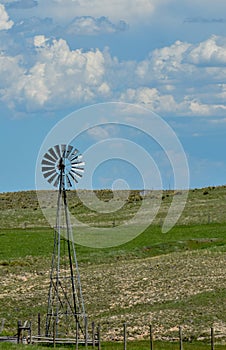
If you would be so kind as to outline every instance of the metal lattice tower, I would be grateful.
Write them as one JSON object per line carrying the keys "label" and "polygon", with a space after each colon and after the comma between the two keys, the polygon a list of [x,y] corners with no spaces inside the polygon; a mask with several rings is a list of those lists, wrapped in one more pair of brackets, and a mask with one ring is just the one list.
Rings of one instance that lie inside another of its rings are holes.
{"label": "metal lattice tower", "polygon": [[50,337],[59,338],[76,335],[76,339],[85,338],[86,317],[76,254],[67,200],[67,189],[72,187],[73,182],[78,182],[78,178],[82,177],[84,163],[78,150],[69,145],[61,144],[63,145],[57,145],[49,149],[45,154],[42,161],[42,169],[43,175],[53,186],[58,188],[57,210],[56,217],[56,224],[54,232],[54,245],[50,275],[50,281],[48,297],[48,306],[47,310],[45,336]]}

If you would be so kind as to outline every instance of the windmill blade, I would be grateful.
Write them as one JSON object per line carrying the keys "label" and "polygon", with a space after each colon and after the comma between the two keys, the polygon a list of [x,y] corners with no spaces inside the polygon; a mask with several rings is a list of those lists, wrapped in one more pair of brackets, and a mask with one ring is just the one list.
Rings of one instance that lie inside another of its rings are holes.
{"label": "windmill blade", "polygon": [[58,157],[53,148],[50,148],[48,151],[55,160],[55,162],[58,158]]}
{"label": "windmill blade", "polygon": [[43,165],[48,165],[55,166],[55,163],[53,162],[48,161],[44,159],[43,159],[41,163]]}
{"label": "windmill blade", "polygon": [[46,157],[46,159],[51,161],[55,163],[56,160],[48,153],[46,153],[43,158],[45,159]]}
{"label": "windmill blade", "polygon": [[79,151],[76,149],[74,149],[74,150],[68,158],[70,161],[74,161],[72,160],[78,158],[79,154],[78,156]]}
{"label": "windmill blade", "polygon": [[58,156],[58,158],[61,158],[60,146],[59,145],[55,145],[54,147]]}
{"label": "windmill blade", "polygon": [[79,150],[76,148],[75,147],[72,153],[72,157],[73,156],[79,153]]}
{"label": "windmill blade", "polygon": [[45,172],[50,171],[55,169],[55,166],[53,166],[49,167],[51,166],[47,167],[48,166],[44,167],[43,165],[42,169],[42,172]]}
{"label": "windmill blade", "polygon": [[69,159],[71,163],[77,160],[78,158],[78,156],[73,157],[75,158]]}
{"label": "windmill blade", "polygon": [[84,162],[82,160],[82,156],[81,155],[77,155],[79,156],[75,157],[75,159],[71,160],[72,163],[77,162],[77,163],[82,162]]}
{"label": "windmill blade", "polygon": [[57,174],[55,168],[54,170],[47,172],[43,173],[43,176],[46,178],[54,174],[54,173]]}
{"label": "windmill blade", "polygon": [[82,157],[79,155],[70,160],[71,164],[75,164],[84,163],[85,166],[85,162],[81,161]]}
{"label": "windmill blade", "polygon": [[71,172],[81,178],[83,176],[81,174],[72,169],[71,168]]}
{"label": "windmill blade", "polygon": [[74,170],[82,172],[84,172],[84,168],[83,168],[72,166],[71,169]]}
{"label": "windmill blade", "polygon": [[60,177],[59,176],[56,172],[55,174],[46,180],[50,183],[52,183],[55,179],[56,177]]}
{"label": "windmill blade", "polygon": [[66,153],[65,158],[68,158],[70,154],[73,149],[74,148],[70,145],[68,145]]}
{"label": "windmill blade", "polygon": [[71,171],[70,170],[69,174],[73,180],[77,183],[78,183],[78,181]]}
{"label": "windmill blade", "polygon": [[85,164],[85,162],[79,161],[80,162],[75,162],[71,163],[73,167],[75,165],[81,166],[84,166]]}
{"label": "windmill blade", "polygon": [[56,180],[53,185],[54,187],[58,187],[59,182],[60,178],[60,176],[59,174]]}
{"label": "windmill blade", "polygon": [[72,166],[71,169],[75,171],[78,171],[83,173],[84,171],[84,167],[76,166]]}
{"label": "windmill blade", "polygon": [[68,187],[72,187],[72,184],[69,178],[68,173],[66,176],[66,180]]}

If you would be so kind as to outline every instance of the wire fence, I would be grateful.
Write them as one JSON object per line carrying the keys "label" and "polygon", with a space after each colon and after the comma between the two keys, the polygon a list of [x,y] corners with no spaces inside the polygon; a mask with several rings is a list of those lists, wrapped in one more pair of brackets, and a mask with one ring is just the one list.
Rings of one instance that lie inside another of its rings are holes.
{"label": "wire fence", "polygon": [[[77,349],[81,346],[96,348],[101,349],[102,344],[106,344],[106,342],[114,344],[115,343],[121,344],[120,349],[129,350],[132,346],[135,340],[134,335],[132,337],[130,325],[128,322],[121,323],[117,329],[112,329],[112,334],[117,334],[117,337],[111,337],[110,339],[108,334],[109,328],[109,324],[107,328],[105,323],[101,324],[87,321],[87,331],[86,331],[83,339],[79,338],[76,336],[69,335],[62,338],[49,337],[45,337],[42,331],[44,322],[39,313],[36,322],[25,321],[24,323],[18,320],[17,334],[13,337],[0,337],[0,341],[6,341],[29,344],[55,345],[60,344],[68,345],[69,344],[73,344],[75,349]],[[155,327],[151,324],[145,326],[147,331],[142,337],[141,333],[139,340],[146,340],[146,350],[148,342],[148,349],[152,350],[159,349],[159,345],[158,344],[160,340],[176,344],[176,349],[180,350],[184,350],[188,343],[192,344],[198,341],[201,343],[205,344],[205,349],[216,350],[216,345],[222,344],[222,340],[226,338],[226,334],[224,334],[220,331],[211,327],[204,337],[203,335],[198,338],[196,337],[192,337],[191,334],[187,334],[185,326],[179,326],[175,327],[175,331],[172,337],[168,336],[164,339],[159,332],[155,332]]]}

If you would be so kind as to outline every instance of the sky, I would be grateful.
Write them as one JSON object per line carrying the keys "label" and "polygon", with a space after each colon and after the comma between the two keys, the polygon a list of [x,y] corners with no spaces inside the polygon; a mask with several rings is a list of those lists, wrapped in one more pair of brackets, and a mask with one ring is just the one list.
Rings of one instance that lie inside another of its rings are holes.
{"label": "sky", "polygon": [[[17,191],[35,189],[36,164],[43,142],[55,126],[70,114],[88,107],[87,112],[91,118],[97,104],[106,104],[106,114],[112,103],[138,105],[155,113],[172,129],[182,146],[187,158],[190,176],[189,188],[222,185],[226,184],[226,139],[226,5],[225,1],[193,0],[47,0],[0,0],[0,106],[1,152],[0,192]],[[117,158],[114,154],[114,159],[97,164],[93,174],[93,188],[110,188],[117,179],[128,182],[130,188],[143,187],[137,168],[124,159],[120,159],[120,147]],[[175,181],[165,158],[169,151],[157,146],[143,134],[138,133],[130,137],[137,145],[146,148],[159,169],[163,188],[173,188]],[[129,132],[125,126],[117,129],[106,126],[91,129],[79,139],[81,151],[86,152],[87,147],[106,138],[128,138]],[[84,117],[82,112],[78,112],[75,117],[79,125]],[[80,187],[86,187],[88,182],[82,182]],[[139,158],[138,154],[134,151],[134,159]],[[114,115],[110,121],[114,123]]]}

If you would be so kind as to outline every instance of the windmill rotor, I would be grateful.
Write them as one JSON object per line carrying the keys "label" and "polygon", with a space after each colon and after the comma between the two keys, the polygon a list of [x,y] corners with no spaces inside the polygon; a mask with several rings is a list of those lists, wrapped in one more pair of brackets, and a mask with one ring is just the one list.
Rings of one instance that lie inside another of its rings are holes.
{"label": "windmill rotor", "polygon": [[84,167],[85,163],[82,161],[82,157],[78,150],[70,145],[63,144],[59,145],[52,147],[45,153],[41,163],[43,176],[47,179],[47,181],[55,187],[59,187],[61,172],[64,178],[64,185],[67,185],[67,188],[71,188],[74,182],[78,184],[78,179],[81,178],[84,171]]}

